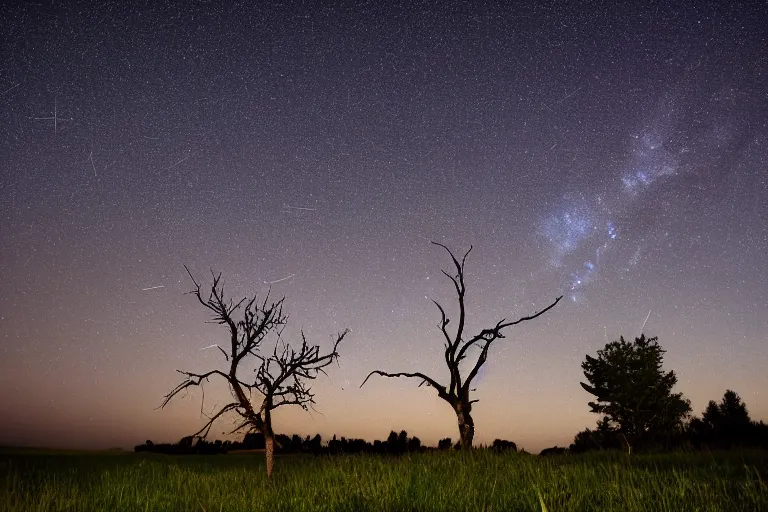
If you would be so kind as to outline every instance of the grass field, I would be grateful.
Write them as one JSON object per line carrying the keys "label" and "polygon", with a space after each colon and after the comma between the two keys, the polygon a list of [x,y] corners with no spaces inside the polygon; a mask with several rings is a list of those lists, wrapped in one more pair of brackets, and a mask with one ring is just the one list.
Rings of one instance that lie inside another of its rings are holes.
{"label": "grass field", "polygon": [[388,458],[368,455],[327,457],[297,456],[277,457],[274,481],[266,482],[262,455],[174,456],[125,453],[56,453],[41,451],[0,451],[0,510],[23,512],[64,510],[101,511],[279,511],[298,510],[395,511],[429,510],[516,511],[768,511],[768,452],[632,456],[631,461],[621,454],[539,457],[521,454],[498,455],[484,449],[470,453],[434,452]]}

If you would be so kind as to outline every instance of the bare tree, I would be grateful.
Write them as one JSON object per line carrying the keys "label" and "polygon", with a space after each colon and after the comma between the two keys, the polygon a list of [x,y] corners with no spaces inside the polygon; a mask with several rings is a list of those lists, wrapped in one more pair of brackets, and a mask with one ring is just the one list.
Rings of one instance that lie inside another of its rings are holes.
{"label": "bare tree", "polygon": [[[484,329],[472,337],[465,337],[465,324],[466,320],[464,266],[472,247],[466,252],[460,263],[447,246],[436,242],[432,242],[448,251],[454,264],[456,275],[452,275],[443,270],[443,274],[451,280],[457,295],[459,309],[458,324],[455,335],[451,336],[447,329],[449,320],[444,309],[438,302],[433,300],[442,317],[438,325],[444,339],[444,359],[450,374],[450,382],[448,386],[442,385],[432,378],[421,372],[401,372],[391,373],[378,370],[372,371],[363,382],[361,388],[373,374],[388,377],[398,377],[415,378],[421,380],[419,387],[425,384],[436,389],[439,397],[449,403],[457,416],[461,448],[471,449],[474,436],[474,421],[471,415],[472,405],[479,400],[470,398],[471,383],[487,360],[490,347],[496,339],[504,338],[503,329],[536,318],[552,308],[561,300],[562,296],[558,297],[553,303],[537,313],[512,321],[500,320],[495,326]],[[476,346],[480,348],[480,354],[467,375],[463,378],[460,366],[462,361],[466,358],[470,349]]]}
{"label": "bare tree", "polygon": [[[180,392],[194,386],[201,386],[213,376],[224,379],[228,384],[233,400],[229,403],[219,408],[193,436],[203,438],[207,436],[214,422],[227,413],[233,412],[240,416],[239,424],[230,433],[259,431],[265,436],[267,476],[271,477],[274,464],[275,436],[272,427],[272,411],[281,406],[297,405],[306,410],[314,404],[314,395],[307,382],[315,379],[333,361],[338,359],[338,346],[347,334],[348,329],[337,335],[331,351],[321,355],[319,345],[309,345],[302,330],[302,343],[298,350],[283,342],[281,335],[288,318],[283,312],[284,297],[277,301],[269,303],[269,293],[260,304],[255,297],[241,299],[237,304],[225,296],[220,274],[213,276],[213,282],[207,300],[203,297],[200,285],[185,267],[196,288],[189,293],[196,296],[199,302],[214,314],[209,322],[227,326],[230,344],[226,350],[218,345],[211,345],[219,349],[229,364],[226,371],[216,370],[199,373],[176,370],[187,378],[164,397],[161,408],[165,407]],[[260,354],[261,345],[267,335],[274,332],[278,338],[271,355],[265,356]],[[244,361],[256,361],[255,376],[248,378],[242,377]],[[242,319],[236,322],[234,315],[238,310],[242,310]]]}

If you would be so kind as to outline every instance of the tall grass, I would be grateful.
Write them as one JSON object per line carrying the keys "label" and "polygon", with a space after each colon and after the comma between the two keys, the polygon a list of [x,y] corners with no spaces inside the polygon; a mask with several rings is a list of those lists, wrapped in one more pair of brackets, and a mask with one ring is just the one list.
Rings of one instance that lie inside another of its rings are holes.
{"label": "tall grass", "polygon": [[0,454],[0,511],[207,511],[361,511],[462,510],[485,511],[697,511],[768,511],[768,453],[644,455],[629,459],[621,455],[599,454],[542,458],[518,454],[498,455],[483,449],[471,452],[435,452],[388,458],[368,455],[325,457],[297,456],[278,457],[273,481],[266,481],[263,455],[169,456],[146,454],[57,455],[35,454]]}

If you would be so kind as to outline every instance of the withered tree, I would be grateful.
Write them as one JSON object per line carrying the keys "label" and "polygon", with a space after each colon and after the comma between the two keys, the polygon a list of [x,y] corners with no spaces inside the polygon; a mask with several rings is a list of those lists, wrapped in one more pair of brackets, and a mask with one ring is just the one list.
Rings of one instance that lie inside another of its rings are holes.
{"label": "withered tree", "polygon": [[[188,388],[202,385],[212,377],[223,379],[227,382],[233,399],[207,418],[205,425],[192,436],[205,439],[216,420],[228,413],[239,415],[237,426],[229,433],[258,431],[264,435],[266,447],[266,460],[267,476],[271,477],[274,464],[275,436],[272,426],[272,412],[280,406],[297,405],[306,410],[314,404],[314,395],[308,383],[339,357],[338,346],[347,334],[348,329],[337,335],[330,352],[322,354],[318,345],[309,345],[303,332],[301,345],[297,350],[283,341],[281,335],[288,318],[283,312],[284,297],[269,303],[269,293],[260,304],[255,298],[244,298],[236,303],[225,297],[220,273],[215,275],[207,299],[203,296],[200,285],[185,266],[195,287],[191,292],[203,306],[212,312],[211,322],[227,327],[229,341],[226,349],[216,344],[229,366],[222,370],[216,369],[200,373],[176,370],[187,378],[164,397],[161,408],[166,406],[172,398]],[[270,355],[261,355],[263,341],[271,332],[278,338]],[[246,366],[252,363],[256,367],[252,372],[247,372]],[[236,319],[238,313],[243,314]]]}
{"label": "withered tree", "polygon": [[[465,305],[465,261],[472,249],[467,250],[460,263],[447,246],[436,242],[432,243],[446,250],[452,259],[456,274],[452,275],[444,270],[441,272],[452,281],[458,301],[458,323],[455,334],[451,335],[447,327],[450,321],[444,309],[437,301],[433,300],[441,315],[441,319],[438,325],[444,339],[444,359],[450,375],[450,383],[446,386],[421,372],[400,372],[392,373],[379,370],[372,371],[362,383],[361,388],[373,374],[388,377],[402,377],[420,379],[419,387],[425,384],[436,389],[439,397],[449,403],[457,417],[461,449],[471,449],[474,436],[474,421],[471,415],[472,405],[479,400],[470,397],[472,383],[482,366],[486,363],[491,346],[495,340],[505,337],[502,331],[506,328],[536,318],[551,309],[561,300],[562,296],[556,298],[553,303],[537,313],[513,321],[501,320],[493,327],[483,329],[477,334],[470,336],[465,335],[466,310]],[[469,350],[473,347],[478,347],[480,352],[473,365],[470,365],[469,373],[464,376],[461,363],[467,358]]]}

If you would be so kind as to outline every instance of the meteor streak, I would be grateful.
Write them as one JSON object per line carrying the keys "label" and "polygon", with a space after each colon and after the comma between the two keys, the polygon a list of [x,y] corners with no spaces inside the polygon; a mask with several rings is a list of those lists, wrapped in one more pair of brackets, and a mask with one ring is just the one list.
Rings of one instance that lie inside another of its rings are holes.
{"label": "meteor streak", "polygon": [[289,279],[295,276],[297,274],[292,274],[280,279],[272,281],[264,281],[264,284],[273,284],[281,282]]}
{"label": "meteor streak", "polygon": [[651,310],[649,310],[648,314],[645,320],[642,325],[640,330],[640,334],[642,334],[644,328],[650,316],[651,312]]}

